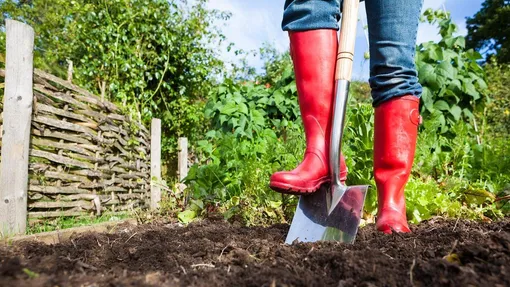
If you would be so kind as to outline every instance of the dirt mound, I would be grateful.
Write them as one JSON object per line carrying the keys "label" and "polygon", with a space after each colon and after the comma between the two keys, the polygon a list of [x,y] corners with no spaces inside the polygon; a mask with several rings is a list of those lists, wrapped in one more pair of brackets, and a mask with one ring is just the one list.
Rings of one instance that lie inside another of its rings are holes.
{"label": "dirt mound", "polygon": [[132,226],[113,234],[84,234],[62,244],[48,245],[36,243],[22,243],[7,247],[0,247],[0,286],[470,286],[510,286],[510,219],[494,223],[484,223],[461,221],[432,220],[412,227],[413,233],[385,235],[375,231],[374,226],[368,226],[361,229],[355,244],[351,245],[330,242],[299,244],[292,246],[284,245],[288,225],[278,225],[267,228],[257,227],[240,227],[221,221],[204,221],[184,227],[173,225],[148,225]]}

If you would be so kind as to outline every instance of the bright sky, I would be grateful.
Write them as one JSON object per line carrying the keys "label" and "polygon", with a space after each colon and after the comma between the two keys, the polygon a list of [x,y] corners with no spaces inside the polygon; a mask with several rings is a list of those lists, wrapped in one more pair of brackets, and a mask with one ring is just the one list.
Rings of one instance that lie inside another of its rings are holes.
{"label": "bright sky", "polygon": [[[281,30],[281,24],[284,0],[210,0],[208,6],[212,8],[231,12],[232,16],[223,29],[228,41],[235,43],[235,48],[246,50],[258,49],[265,42],[271,43],[280,51],[285,51],[289,44],[287,34]],[[480,10],[483,0],[424,0],[423,11],[428,8],[437,9],[445,9],[450,12],[454,21],[459,27],[459,34],[465,35],[467,31],[465,25],[466,17],[470,17]],[[362,2],[359,11],[359,16],[363,23],[358,23],[353,79],[364,80],[368,79],[369,69],[368,62],[363,59],[364,52],[368,51],[368,44],[362,26],[366,21],[364,2]],[[420,23],[417,41],[419,43],[432,40],[439,40],[438,29],[431,25]],[[222,58],[227,61],[233,61],[236,57],[233,52],[227,53],[226,49],[222,49]],[[249,58],[249,64],[258,68],[262,67],[262,62],[257,58]]]}

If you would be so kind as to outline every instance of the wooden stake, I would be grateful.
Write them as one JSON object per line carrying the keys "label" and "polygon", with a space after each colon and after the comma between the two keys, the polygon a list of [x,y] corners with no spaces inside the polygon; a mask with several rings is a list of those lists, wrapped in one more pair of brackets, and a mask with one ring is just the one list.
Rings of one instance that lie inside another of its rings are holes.
{"label": "wooden stake", "polygon": [[29,154],[29,147],[33,98],[33,62],[34,32],[33,28],[23,23],[12,20],[6,20],[6,68],[4,100],[2,150],[0,184],[0,230],[4,236],[16,234],[24,234],[26,230],[27,212],[28,164]]}
{"label": "wooden stake", "polygon": [[153,118],[151,125],[151,209],[154,210],[158,208],[161,200],[161,190],[159,186],[161,179],[161,120]]}
{"label": "wooden stake", "polygon": [[68,64],[67,79],[68,82],[71,83],[72,83],[73,75],[73,61],[69,60],[67,60]]}
{"label": "wooden stake", "polygon": [[183,137],[182,137],[178,139],[178,171],[179,181],[181,181],[187,176],[188,172],[188,142],[187,138]]}

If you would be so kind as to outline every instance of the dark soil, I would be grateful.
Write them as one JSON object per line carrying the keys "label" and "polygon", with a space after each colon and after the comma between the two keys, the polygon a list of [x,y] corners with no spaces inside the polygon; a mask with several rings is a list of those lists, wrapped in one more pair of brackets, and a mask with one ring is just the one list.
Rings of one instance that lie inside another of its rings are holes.
{"label": "dark soil", "polygon": [[288,225],[279,225],[266,228],[258,227],[250,228],[237,226],[221,221],[206,221],[183,227],[172,225],[151,225],[129,226],[114,234],[82,234],[65,243],[53,245],[46,245],[32,242],[0,247],[0,286],[510,286],[510,219],[491,223],[479,223],[463,221],[448,221],[436,219],[412,227],[413,233],[386,235],[376,232],[373,225],[362,228],[354,245],[327,242],[310,244],[284,245]]}

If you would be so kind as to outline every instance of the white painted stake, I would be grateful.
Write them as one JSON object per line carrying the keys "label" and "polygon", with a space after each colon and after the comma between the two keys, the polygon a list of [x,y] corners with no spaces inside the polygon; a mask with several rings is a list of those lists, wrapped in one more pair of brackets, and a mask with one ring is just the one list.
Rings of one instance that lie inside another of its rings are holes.
{"label": "white painted stake", "polygon": [[3,131],[1,152],[0,195],[0,230],[4,236],[26,233],[27,221],[27,196],[29,147],[33,97],[33,62],[34,32],[33,28],[23,23],[12,20],[6,20],[6,59],[3,122]]}
{"label": "white painted stake", "polygon": [[161,120],[153,118],[151,124],[151,209],[154,210],[158,208],[161,200],[161,187],[160,189],[161,181]]}
{"label": "white painted stake", "polygon": [[178,171],[179,181],[182,181],[188,174],[188,142],[187,138],[183,137],[182,137],[178,139]]}
{"label": "white painted stake", "polygon": [[185,183],[181,183],[182,180],[187,177],[188,173],[188,139],[184,137],[178,139],[178,176],[179,182],[178,187],[181,192],[183,192],[186,187]]}

